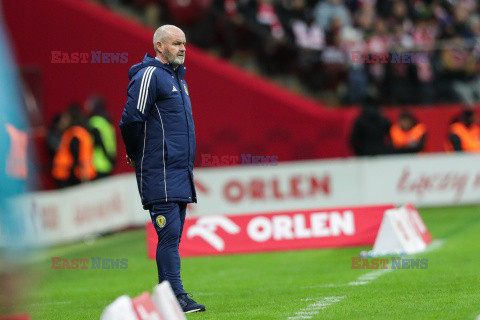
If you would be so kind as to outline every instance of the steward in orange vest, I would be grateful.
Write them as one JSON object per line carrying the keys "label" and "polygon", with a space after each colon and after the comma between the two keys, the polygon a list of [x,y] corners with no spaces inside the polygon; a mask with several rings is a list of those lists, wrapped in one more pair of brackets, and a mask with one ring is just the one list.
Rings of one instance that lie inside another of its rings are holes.
{"label": "steward in orange vest", "polygon": [[414,116],[408,112],[403,112],[399,117],[399,121],[390,128],[390,135],[392,143],[396,153],[415,153],[419,152],[423,150],[425,146],[426,136],[426,127],[423,123],[418,123]]}
{"label": "steward in orange vest", "polygon": [[71,126],[63,132],[59,146],[54,156],[53,162],[52,175],[57,182],[59,187],[64,187],[74,185],[84,181],[93,180],[97,174],[93,164],[93,157],[94,147],[93,140],[88,130],[81,126],[81,114],[77,107],[70,107]]}
{"label": "steward in orange vest", "polygon": [[445,144],[445,149],[449,152],[453,151],[474,152],[480,152],[480,127],[476,123],[476,117],[475,113],[471,110],[465,110],[460,116],[458,120],[454,120],[449,128],[448,139]]}

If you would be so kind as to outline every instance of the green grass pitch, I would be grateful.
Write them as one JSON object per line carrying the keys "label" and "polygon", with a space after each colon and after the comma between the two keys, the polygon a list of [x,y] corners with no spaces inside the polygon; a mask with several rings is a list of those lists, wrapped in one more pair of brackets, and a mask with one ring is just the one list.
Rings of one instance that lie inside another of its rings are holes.
{"label": "green grass pitch", "polygon": [[[376,270],[351,270],[351,257],[358,256],[360,251],[371,249],[366,247],[312,250],[209,257],[184,258],[182,264],[182,275],[186,290],[192,293],[197,301],[207,306],[207,312],[187,315],[188,319],[365,319],[476,319],[480,312],[480,206],[474,206],[421,209],[420,212],[434,239],[443,240],[443,245],[435,250],[417,254],[414,258],[428,258],[428,268],[375,273]],[[18,311],[29,313],[34,320],[99,319],[103,308],[120,295],[127,294],[133,297],[145,291],[151,291],[156,281],[156,262],[147,259],[144,230],[135,230],[101,238],[90,244],[81,243],[53,248],[42,252],[22,273],[23,282],[30,284],[23,297],[23,304]],[[69,259],[98,257],[107,258],[128,258],[128,268],[113,270],[56,270],[51,268],[51,256]]]}

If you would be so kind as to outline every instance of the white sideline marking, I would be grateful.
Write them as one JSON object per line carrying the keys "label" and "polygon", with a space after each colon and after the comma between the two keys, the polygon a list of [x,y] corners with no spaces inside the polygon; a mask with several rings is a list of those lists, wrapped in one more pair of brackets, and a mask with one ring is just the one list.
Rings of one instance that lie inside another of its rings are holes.
{"label": "white sideline marking", "polygon": [[[344,298],[346,297],[342,296],[338,297],[332,296],[334,297],[326,297],[314,303],[309,305],[305,308],[295,313],[294,316],[288,317],[288,320],[292,320],[309,319],[318,314],[319,314],[319,310],[325,309],[328,306],[340,301]],[[309,300],[310,299],[305,299],[305,300]]]}
{"label": "white sideline marking", "polygon": [[339,287],[348,286],[348,284],[318,284],[320,285],[304,286],[301,288],[306,289],[319,288],[330,287]]}
{"label": "white sideline marking", "polygon": [[[305,286],[301,288],[309,289],[313,288],[332,287],[355,286],[365,285],[368,284],[372,281],[377,279],[380,276],[384,274],[392,271],[397,269],[393,269],[387,268],[389,269],[379,269],[360,276],[354,281],[352,281],[346,284],[322,284],[310,286]],[[402,257],[407,259],[419,254],[431,252],[436,250],[440,248],[444,245],[445,241],[446,240],[438,239],[432,241],[425,250],[417,254],[409,255]],[[479,317],[475,320],[480,320],[480,314]],[[389,266],[392,264],[390,262]]]}
{"label": "white sideline marking", "polygon": [[425,253],[433,251],[438,249],[442,247],[445,242],[445,240],[441,239],[436,239],[432,241],[423,252],[420,253]]}
{"label": "white sideline marking", "polygon": [[378,278],[379,276],[384,274],[393,270],[394,269],[379,269],[360,276],[354,281],[352,281],[346,284],[324,284],[318,285],[301,287],[304,288],[311,288],[332,287],[355,286],[370,284],[369,283],[372,281]]}
{"label": "white sideline marking", "polygon": [[360,276],[354,281],[348,283],[349,286],[353,286],[364,285],[368,284],[372,281],[375,280],[380,276],[388,272],[392,271],[392,269],[379,269]]}

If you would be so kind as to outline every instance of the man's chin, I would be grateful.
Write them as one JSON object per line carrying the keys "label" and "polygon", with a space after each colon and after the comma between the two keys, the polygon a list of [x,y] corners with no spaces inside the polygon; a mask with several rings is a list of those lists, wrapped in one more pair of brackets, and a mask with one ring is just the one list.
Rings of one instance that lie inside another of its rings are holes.
{"label": "man's chin", "polygon": [[174,61],[175,64],[177,65],[181,65],[185,62],[185,58],[184,57],[182,58],[176,58]]}

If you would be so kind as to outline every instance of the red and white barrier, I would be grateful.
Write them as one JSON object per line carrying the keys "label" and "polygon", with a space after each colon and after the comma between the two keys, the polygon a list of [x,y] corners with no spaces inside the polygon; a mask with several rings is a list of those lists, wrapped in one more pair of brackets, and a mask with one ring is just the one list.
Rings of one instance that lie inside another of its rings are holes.
{"label": "red and white barrier", "polygon": [[[373,245],[385,211],[394,208],[393,204],[380,206],[352,207],[310,210],[228,216],[215,215],[186,219],[180,249],[181,256],[212,255],[257,252],[352,246]],[[153,259],[156,251],[157,237],[152,224],[147,222],[147,246],[148,256]]]}
{"label": "red and white barrier", "polygon": [[134,298],[131,298],[127,295],[120,296],[112,303],[105,308],[99,320],[187,320],[176,298],[168,281],[163,281],[162,283],[154,287],[152,296],[147,291]]}
{"label": "red and white barrier", "polygon": [[412,254],[424,251],[429,243],[432,241],[432,237],[415,207],[410,204],[398,208],[390,209],[386,211],[372,250],[369,254],[374,255],[401,254]]}
{"label": "red and white barrier", "polygon": [[105,308],[99,320],[139,320],[135,312],[131,298],[127,295],[122,295],[109,305]]}
{"label": "red and white barrier", "polygon": [[159,310],[164,320],[187,320],[178,302],[168,281],[163,281],[162,283],[155,286],[153,290],[152,299],[153,303],[158,311]]}

